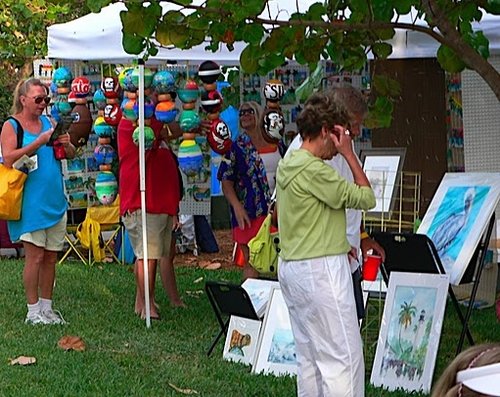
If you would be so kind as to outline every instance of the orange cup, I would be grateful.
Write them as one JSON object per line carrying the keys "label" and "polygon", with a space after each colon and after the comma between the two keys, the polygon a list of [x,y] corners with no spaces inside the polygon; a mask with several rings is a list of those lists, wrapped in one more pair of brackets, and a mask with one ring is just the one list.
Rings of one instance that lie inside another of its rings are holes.
{"label": "orange cup", "polygon": [[363,266],[363,279],[368,281],[372,281],[376,280],[378,271],[382,260],[381,256],[375,255],[367,255],[367,256],[364,261]]}
{"label": "orange cup", "polygon": [[245,260],[243,252],[239,245],[240,244],[235,244],[233,252],[233,264],[240,267],[244,267],[245,263]]}

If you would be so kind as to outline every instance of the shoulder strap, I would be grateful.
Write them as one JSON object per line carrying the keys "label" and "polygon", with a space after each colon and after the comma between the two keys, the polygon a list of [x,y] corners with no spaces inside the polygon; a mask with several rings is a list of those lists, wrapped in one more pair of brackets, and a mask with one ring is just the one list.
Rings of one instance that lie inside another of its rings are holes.
{"label": "shoulder strap", "polygon": [[15,118],[13,116],[9,116],[6,120],[6,121],[10,119],[13,120],[16,125],[17,131],[17,147],[18,149],[22,147],[23,143],[24,134],[24,130],[21,125],[19,121]]}

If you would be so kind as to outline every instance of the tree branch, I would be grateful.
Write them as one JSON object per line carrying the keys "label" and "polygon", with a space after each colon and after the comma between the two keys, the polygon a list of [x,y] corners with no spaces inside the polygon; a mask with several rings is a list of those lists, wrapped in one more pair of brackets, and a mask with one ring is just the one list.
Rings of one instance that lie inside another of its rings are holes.
{"label": "tree branch", "polygon": [[447,46],[452,49],[455,53],[460,55],[462,60],[470,70],[474,70],[481,76],[490,87],[500,102],[500,75],[492,65],[485,59],[473,48],[467,43],[453,25],[449,21],[446,17],[444,11],[436,4],[435,0],[422,0],[422,6],[426,12],[434,18],[438,24],[436,25],[445,40]]}

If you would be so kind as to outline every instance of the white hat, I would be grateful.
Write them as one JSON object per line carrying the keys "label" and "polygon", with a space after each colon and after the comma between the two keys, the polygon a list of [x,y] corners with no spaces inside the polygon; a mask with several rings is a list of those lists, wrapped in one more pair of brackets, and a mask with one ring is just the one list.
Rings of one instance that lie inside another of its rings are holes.
{"label": "white hat", "polygon": [[461,383],[473,391],[490,396],[500,397],[500,363],[496,363],[479,367],[469,368],[458,372],[456,378],[457,383]]}

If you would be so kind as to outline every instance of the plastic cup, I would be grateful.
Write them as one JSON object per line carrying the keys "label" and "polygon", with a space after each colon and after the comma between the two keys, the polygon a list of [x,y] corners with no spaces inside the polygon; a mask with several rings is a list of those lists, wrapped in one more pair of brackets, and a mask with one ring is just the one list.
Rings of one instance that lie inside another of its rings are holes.
{"label": "plastic cup", "polygon": [[233,252],[233,262],[236,266],[243,267],[244,267],[245,263],[245,260],[243,252],[239,245],[240,244],[235,244],[235,246]]}
{"label": "plastic cup", "polygon": [[382,261],[382,260],[381,256],[375,255],[368,255],[365,259],[363,265],[363,279],[367,281],[372,281],[376,280],[379,268]]}

